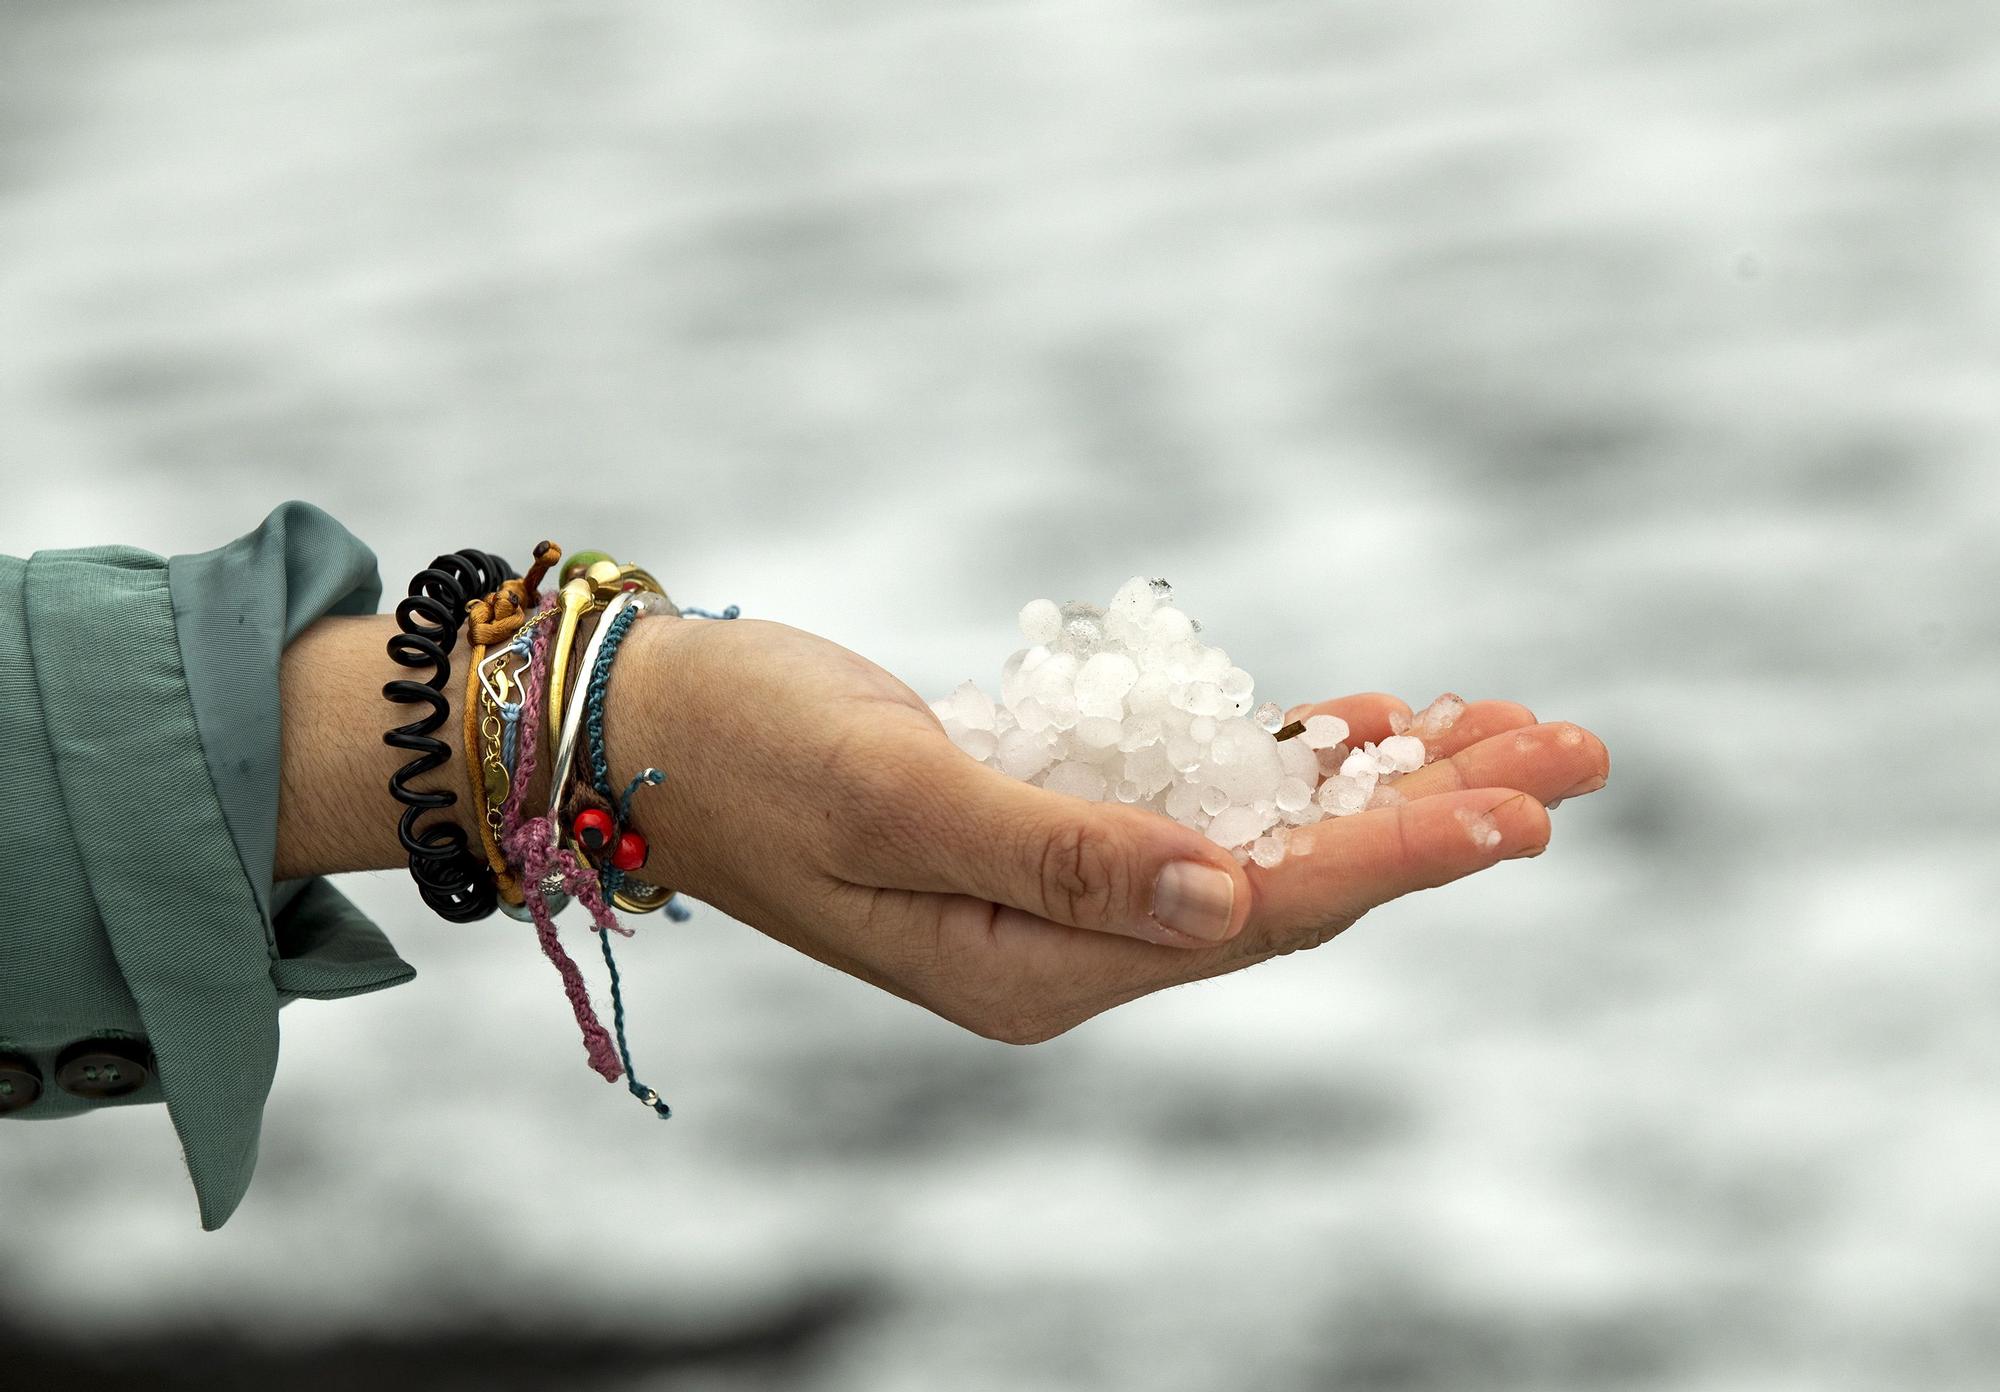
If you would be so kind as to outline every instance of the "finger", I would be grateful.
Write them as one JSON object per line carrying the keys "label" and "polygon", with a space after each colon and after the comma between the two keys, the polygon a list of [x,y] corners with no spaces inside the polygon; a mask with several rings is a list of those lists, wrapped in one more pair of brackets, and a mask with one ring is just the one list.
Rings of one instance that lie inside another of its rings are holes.
{"label": "finger", "polygon": [[[1191,951],[1166,952],[1144,942],[1070,932],[1036,916],[1002,907],[987,915],[972,912],[966,901],[931,895],[912,896],[905,909],[923,920],[926,941],[938,941],[952,960],[979,964],[986,980],[1010,982],[1011,1008],[1052,1018],[1085,1016],[1173,985],[1222,974],[1281,953],[1320,945],[1370,909],[1405,894],[1464,877],[1508,858],[1538,854],[1548,841],[1549,819],[1536,801],[1515,789],[1487,788],[1294,828],[1291,844],[1310,853],[1289,855],[1274,868],[1247,867],[1254,898],[1245,926],[1233,939]],[[960,989],[979,991],[976,981]]]}
{"label": "finger", "polygon": [[940,735],[925,734],[897,742],[891,774],[877,777],[855,821],[841,873],[848,881],[884,888],[968,895],[1068,927],[1189,946],[1213,944],[1240,930],[1249,899],[1245,874],[1230,854],[1198,831],[1153,811],[1053,792],[1019,780],[968,757]]}
{"label": "finger", "polygon": [[[1536,723],[1534,713],[1525,706],[1509,701],[1489,700],[1469,703],[1454,724],[1442,733],[1424,741],[1427,758],[1442,758],[1499,734]],[[1502,783],[1495,786],[1514,786]]]}
{"label": "finger", "polygon": [[1256,903],[1243,935],[1243,948],[1283,950],[1328,923],[1345,923],[1401,895],[1447,883],[1510,858],[1540,854],[1550,836],[1550,820],[1539,801],[1518,789],[1489,787],[1435,796],[1294,828],[1285,859],[1269,869],[1255,867],[1250,874]]}
{"label": "finger", "polygon": [[1392,786],[1408,800],[1476,788],[1505,787],[1527,792],[1546,805],[1566,797],[1581,795],[1602,786],[1608,773],[1608,754],[1597,736],[1571,723],[1559,722],[1527,726],[1493,735],[1399,778]]}
{"label": "finger", "polygon": [[1398,698],[1382,693],[1362,693],[1293,707],[1285,713],[1285,721],[1303,720],[1312,715],[1323,714],[1339,717],[1350,729],[1349,743],[1378,742],[1392,735],[1391,716],[1395,715],[1407,721],[1411,714],[1410,708]]}

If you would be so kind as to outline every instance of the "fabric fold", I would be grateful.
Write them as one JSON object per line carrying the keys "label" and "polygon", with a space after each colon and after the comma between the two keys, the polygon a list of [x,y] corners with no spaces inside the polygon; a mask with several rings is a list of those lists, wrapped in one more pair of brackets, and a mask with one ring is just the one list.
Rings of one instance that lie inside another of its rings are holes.
{"label": "fabric fold", "polygon": [[87,892],[155,1058],[159,1088],[183,1149],[205,1229],[219,1228],[239,1205],[255,1170],[263,1108],[276,1071],[279,1006],[299,997],[333,999],[392,986],[415,976],[372,922],[323,878],[272,882],[281,769],[279,672],[284,647],[322,615],[374,613],[382,593],[373,553],[322,509],[295,500],[276,507],[257,529],[211,551],[165,559],[134,547],[114,546],[36,552],[21,571],[21,625],[49,753]]}
{"label": "fabric fold", "polygon": [[[24,576],[29,645],[57,774],[91,895],[152,1047],[170,1117],[181,1140],[205,1229],[219,1228],[239,1203],[254,1170],[262,1108],[274,1075],[278,1049],[277,1002],[265,918],[211,782],[180,656],[166,569],[159,558],[134,548],[108,547],[79,552],[36,552]],[[78,651],[116,656],[116,678],[103,681],[100,663],[74,661]]]}

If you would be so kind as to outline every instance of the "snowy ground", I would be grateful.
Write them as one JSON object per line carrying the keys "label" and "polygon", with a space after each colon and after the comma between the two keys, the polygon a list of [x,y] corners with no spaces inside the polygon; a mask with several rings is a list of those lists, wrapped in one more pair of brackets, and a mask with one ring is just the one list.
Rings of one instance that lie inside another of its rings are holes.
{"label": "snowy ground", "polygon": [[[1986,0],[1636,4],[992,3],[22,3],[0,16],[0,551],[118,540],[172,552],[218,545],[291,495],[319,501],[376,546],[392,586],[441,548],[588,542],[650,563],[682,600],[793,622],[869,654],[927,694],[994,673],[1027,597],[1101,597],[1135,572],[1167,575],[1208,633],[1283,703],[1360,689],[1509,696],[1601,732],[1614,755],[1609,789],[1559,810],[1551,854],[1386,909],[1324,950],[1140,1002],[1030,1051],[981,1041],[707,911],[629,946],[641,1067],[677,1108],[666,1126],[586,1073],[553,975],[517,929],[429,921],[399,875],[350,883],[422,975],[379,997],[292,1007],[256,1185],[225,1231],[202,1236],[164,1112],[148,1108],[0,1135],[0,1331],[15,1368],[56,1367],[115,1334],[135,1388],[150,1360],[234,1359],[248,1384],[312,1387],[367,1356],[427,1386],[902,1389],[1986,1389],[2000,1379],[1999,764],[1987,714],[2000,687],[2000,121],[2000,18]],[[518,511],[476,535],[420,516],[407,486],[453,493],[525,479]]]}

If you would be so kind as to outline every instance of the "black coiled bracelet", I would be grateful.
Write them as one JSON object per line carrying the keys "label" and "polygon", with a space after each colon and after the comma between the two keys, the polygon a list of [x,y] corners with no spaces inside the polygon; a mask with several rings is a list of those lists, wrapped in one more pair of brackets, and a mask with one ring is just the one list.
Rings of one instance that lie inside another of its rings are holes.
{"label": "black coiled bracelet", "polygon": [[433,735],[449,716],[450,703],[444,689],[450,678],[449,654],[465,621],[467,601],[490,593],[517,574],[502,557],[467,548],[438,558],[411,580],[408,595],[394,610],[400,630],[386,641],[389,659],[406,668],[433,667],[426,680],[395,679],[384,685],[383,696],[398,703],[429,705],[426,715],[384,734],[385,744],[418,753],[389,779],[389,791],[405,808],[398,822],[399,839],[409,856],[409,869],[427,906],[450,922],[472,922],[490,915],[497,904],[497,881],[483,854],[475,853],[462,827],[449,820],[434,821],[419,831],[416,824],[424,812],[452,807],[459,799],[454,791],[418,791],[409,782],[447,763],[451,748]]}

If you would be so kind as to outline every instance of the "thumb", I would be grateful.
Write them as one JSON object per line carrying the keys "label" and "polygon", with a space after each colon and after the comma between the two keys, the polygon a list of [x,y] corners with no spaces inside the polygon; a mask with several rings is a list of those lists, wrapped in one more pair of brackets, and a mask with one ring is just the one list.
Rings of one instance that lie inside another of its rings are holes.
{"label": "thumb", "polygon": [[868,837],[866,856],[884,887],[963,894],[1022,910],[1064,926],[1190,946],[1207,946],[1240,932],[1250,904],[1247,878],[1229,853],[1201,833],[1152,810],[1047,791],[986,766],[940,738],[925,751],[916,777],[901,780],[902,796],[918,799],[893,819],[917,834]]}

